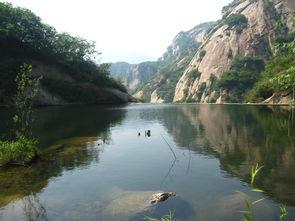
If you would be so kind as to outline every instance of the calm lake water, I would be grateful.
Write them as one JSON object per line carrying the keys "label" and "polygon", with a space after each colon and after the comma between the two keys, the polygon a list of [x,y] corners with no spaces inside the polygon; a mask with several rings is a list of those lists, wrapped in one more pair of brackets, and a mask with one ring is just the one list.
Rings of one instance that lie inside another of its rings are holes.
{"label": "calm lake water", "polygon": [[[279,221],[279,205],[285,202],[288,206],[288,220],[295,220],[295,121],[289,111],[282,109],[257,106],[219,105],[158,105],[136,104],[123,107],[79,107],[54,107],[37,109],[35,118],[34,133],[40,140],[42,158],[31,167],[5,168],[0,169],[0,220],[6,221],[35,220],[65,221],[70,220],[97,221],[121,221],[142,220],[146,214],[157,217],[174,211],[178,220],[205,221],[234,221],[241,220],[242,215],[240,211],[245,210],[244,196],[236,191],[242,191],[252,196],[254,200],[263,197],[264,200],[255,206],[255,213],[258,220]],[[173,191],[178,195],[147,210],[145,202],[156,191]],[[257,163],[264,166],[257,178],[255,187],[265,191],[262,193],[251,193],[249,185],[249,169]],[[0,113],[0,136],[7,137],[11,132],[9,120],[12,114],[10,111],[2,109]],[[144,130],[151,130],[151,137],[144,136]],[[176,156],[175,158],[165,140],[169,143]]]}

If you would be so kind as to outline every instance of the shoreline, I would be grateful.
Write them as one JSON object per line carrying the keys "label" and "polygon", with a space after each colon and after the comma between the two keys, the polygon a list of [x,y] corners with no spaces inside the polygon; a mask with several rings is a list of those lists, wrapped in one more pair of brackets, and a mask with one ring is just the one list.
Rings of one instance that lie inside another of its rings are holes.
{"label": "shoreline", "polygon": [[[127,102],[129,103],[112,104],[112,103],[92,104],[73,103],[69,104],[65,104],[45,105],[38,105],[33,108],[55,107],[59,107],[78,106],[125,106],[131,104],[137,104],[156,105],[185,105],[183,104],[190,105],[231,105],[250,106],[277,106],[288,107],[292,108],[292,106],[291,104],[283,103],[276,103],[272,104],[264,103],[154,103],[136,102]],[[9,108],[12,106],[1,104],[0,103],[0,108]]]}

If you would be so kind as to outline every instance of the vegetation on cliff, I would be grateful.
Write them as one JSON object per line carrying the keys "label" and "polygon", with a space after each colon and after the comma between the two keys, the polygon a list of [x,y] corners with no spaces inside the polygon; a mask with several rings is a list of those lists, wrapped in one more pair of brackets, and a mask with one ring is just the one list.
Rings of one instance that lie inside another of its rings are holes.
{"label": "vegetation on cliff", "polygon": [[[295,86],[294,65],[294,30],[291,26],[292,21],[294,22],[290,8],[283,2],[278,2],[270,0],[255,0],[251,1],[239,0],[235,0],[230,4],[223,8],[223,17],[207,33],[203,44],[196,52],[195,56],[186,68],[178,82],[174,98],[174,102],[225,102],[232,103],[255,102],[261,102],[269,98],[277,102],[286,102],[290,101],[292,91]],[[196,78],[191,74],[192,70],[197,70],[201,73],[200,77]],[[253,12],[257,10],[258,14]]]}
{"label": "vegetation on cliff", "polygon": [[[285,96],[291,93],[294,80],[294,35],[290,26],[291,18],[284,11],[284,4],[280,9],[275,1],[265,0],[235,0],[222,10],[223,15],[222,19],[214,23],[210,23],[202,26],[204,32],[201,38],[201,42],[196,41],[196,36],[192,30],[179,33],[158,63],[157,73],[148,81],[142,83],[136,90],[145,101],[150,101],[151,94],[156,91],[157,96],[167,102],[214,102],[218,100],[222,102],[260,102],[276,94]],[[259,15],[252,12],[254,8],[259,10]],[[260,27],[262,34],[256,34]]]}
{"label": "vegetation on cliff", "polygon": [[[286,96],[291,94],[295,85],[295,33],[291,32],[286,35],[281,35],[277,36],[274,40],[273,56],[268,62],[265,69],[254,86],[249,92],[246,97],[246,100],[252,102],[260,102],[268,98],[274,94],[281,96]],[[295,13],[293,13],[293,20],[295,17]],[[292,23],[295,29],[295,22]],[[285,28],[284,24],[281,28]]]}
{"label": "vegetation on cliff", "polygon": [[226,101],[231,102],[242,102],[244,99],[244,94],[250,89],[251,89],[259,77],[260,73],[264,68],[264,61],[256,57],[237,57],[233,59],[233,61],[230,70],[224,73],[221,78],[218,85],[221,90],[225,90],[228,92],[229,96],[226,97]]}
{"label": "vegetation on cliff", "polygon": [[232,14],[228,16],[225,20],[225,24],[227,24],[230,28],[234,28],[239,34],[247,25],[248,21],[246,17],[244,16],[246,15],[240,14]]}
{"label": "vegetation on cliff", "polygon": [[[125,64],[119,63],[112,65],[111,71],[113,76],[119,77],[129,88],[132,93],[136,94],[137,92],[141,92],[142,96],[140,97],[142,101],[150,102],[152,93],[156,91],[159,98],[160,98],[166,102],[172,102],[173,100],[176,85],[184,71],[189,64],[195,53],[201,45],[203,37],[208,29],[215,25],[215,22],[206,22],[208,23],[203,23],[196,26],[190,30],[185,32],[181,32],[176,36],[171,44],[161,58],[154,62],[144,62],[134,66],[130,72],[129,67]],[[133,82],[137,82],[139,84],[134,88],[130,88]],[[129,70],[125,73],[126,68]],[[202,52],[203,53],[203,57],[206,52]],[[119,70],[122,74],[118,74]],[[136,74],[131,73],[136,71]],[[141,68],[143,66],[146,68]]]}

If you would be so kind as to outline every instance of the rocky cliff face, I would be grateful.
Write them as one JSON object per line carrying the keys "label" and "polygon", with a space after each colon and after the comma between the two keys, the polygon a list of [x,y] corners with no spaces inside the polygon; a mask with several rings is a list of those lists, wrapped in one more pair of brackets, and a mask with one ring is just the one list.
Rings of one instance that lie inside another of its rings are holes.
{"label": "rocky cliff face", "polygon": [[111,64],[110,71],[112,75],[113,76],[121,80],[126,87],[132,92],[136,91],[137,88],[142,85],[146,83],[156,74],[158,70],[158,66],[157,62],[143,62],[139,64],[129,64],[125,62],[119,62]]}
{"label": "rocky cliff face", "polygon": [[[214,83],[213,79],[220,79],[224,72],[229,71],[234,57],[257,57],[263,60],[267,60],[271,53],[271,39],[274,35],[277,21],[282,19],[286,21],[294,6],[293,1],[273,0],[236,0],[232,3],[223,9],[223,19],[219,21],[217,25],[209,32],[205,41],[195,54],[189,65],[183,73],[176,86],[173,101],[178,102],[189,98],[191,100],[204,103],[213,102],[223,102],[223,95],[226,93],[222,91],[217,91],[212,88]],[[199,74],[192,79],[191,72],[198,72]],[[236,15],[241,16],[238,18],[245,18],[244,22],[240,22]],[[235,15],[236,17],[236,23],[232,24]]]}
{"label": "rocky cliff face", "polygon": [[174,93],[175,86],[180,76],[189,63],[195,52],[204,40],[205,34],[208,29],[212,27],[215,23],[210,22],[201,24],[186,32],[180,32],[174,39],[172,43],[162,57],[155,62],[145,62],[135,65],[131,65],[121,62],[112,64],[110,70],[112,75],[122,80],[125,85],[126,85],[136,98],[155,103],[172,102]]}

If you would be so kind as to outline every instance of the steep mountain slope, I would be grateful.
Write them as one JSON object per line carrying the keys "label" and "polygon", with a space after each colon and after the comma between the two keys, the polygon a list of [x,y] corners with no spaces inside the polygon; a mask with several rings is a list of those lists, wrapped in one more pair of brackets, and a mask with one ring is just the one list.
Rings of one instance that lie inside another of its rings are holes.
{"label": "steep mountain slope", "polygon": [[121,80],[124,85],[128,88],[131,93],[135,91],[139,86],[144,84],[147,82],[157,73],[158,69],[158,62],[143,62],[135,65],[133,64],[129,64],[125,62],[119,62],[111,64],[110,68],[110,72],[112,76],[117,78]]}
{"label": "steep mountain slope", "polygon": [[[261,70],[254,71],[246,69],[249,63],[253,66],[261,64],[261,61],[267,61],[272,54],[272,39],[278,34],[287,34],[289,30],[287,25],[283,27],[278,28],[280,21],[288,22],[288,18],[291,13],[290,5],[293,6],[292,1],[274,0],[235,0],[228,6],[223,8],[223,17],[208,35],[206,40],[199,49],[179,80],[176,87],[173,101],[177,102],[189,99],[198,102],[239,102],[243,101],[243,93],[254,84],[256,76]],[[231,88],[217,86],[217,83],[220,79],[229,83],[228,79],[222,79],[226,77],[231,79],[238,76],[236,75],[240,73],[238,81],[231,81],[235,86]],[[247,78],[248,79],[253,77],[253,82],[247,82],[239,88],[239,79]],[[235,62],[240,64],[241,68],[232,67],[236,58],[243,58]],[[198,77],[194,79],[190,77],[192,72],[199,73]],[[241,60],[245,61],[243,64]]]}
{"label": "steep mountain slope", "polygon": [[215,23],[210,22],[201,24],[186,32],[180,32],[174,39],[172,43],[162,57],[155,62],[144,62],[137,65],[127,65],[121,62],[112,64],[110,70],[112,75],[121,79],[126,86],[133,92],[135,97],[153,103],[172,102],[174,94],[174,90],[177,82],[180,76],[189,63],[195,52],[202,43],[203,42],[206,31],[212,27]]}

